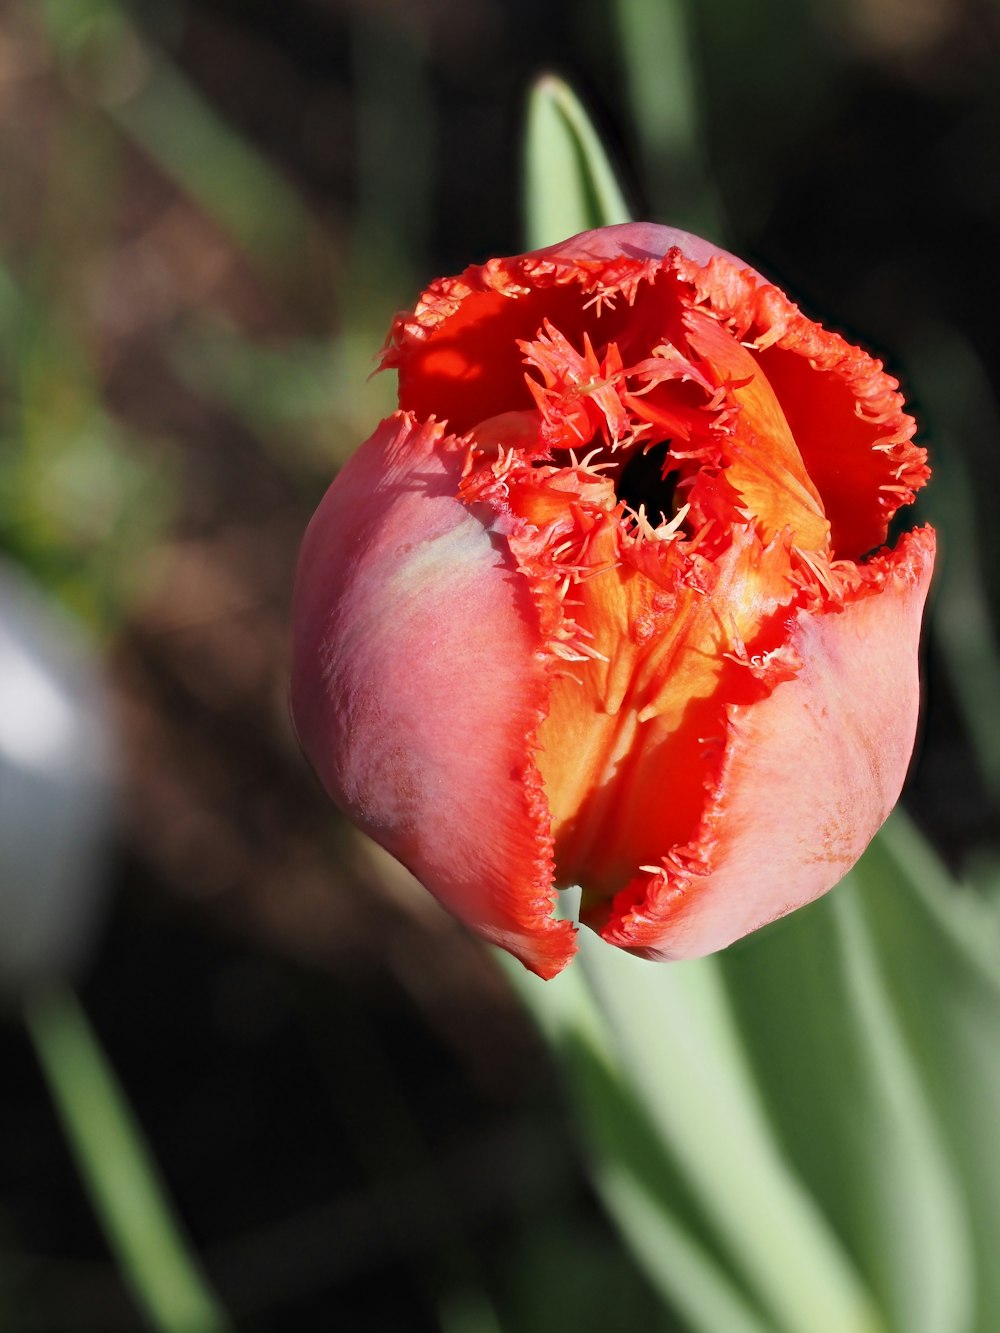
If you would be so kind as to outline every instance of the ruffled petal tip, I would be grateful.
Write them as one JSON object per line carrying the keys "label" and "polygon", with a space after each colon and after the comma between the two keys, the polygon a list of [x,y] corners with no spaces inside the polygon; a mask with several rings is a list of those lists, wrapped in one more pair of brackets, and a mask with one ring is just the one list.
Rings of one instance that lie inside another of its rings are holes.
{"label": "ruffled petal tip", "polygon": [[605,910],[587,921],[607,942],[652,959],[683,959],[709,954],[823,895],[847,873],[885,820],[899,796],[911,756],[918,716],[917,647],[921,617],[933,569],[936,536],[926,527],[904,536],[895,550],[875,556],[864,569],[865,579],[845,598],[843,608],[818,615],[800,611],[791,626],[787,648],[801,664],[793,678],[783,680],[760,702],[729,707],[723,757],[707,788],[703,815],[692,841],[667,853],[660,868],[644,870]]}

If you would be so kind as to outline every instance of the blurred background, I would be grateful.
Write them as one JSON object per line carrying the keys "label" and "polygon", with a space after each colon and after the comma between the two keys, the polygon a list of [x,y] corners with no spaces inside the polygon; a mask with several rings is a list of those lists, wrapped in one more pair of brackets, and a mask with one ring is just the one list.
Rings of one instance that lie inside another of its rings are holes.
{"label": "blurred background", "polygon": [[[183,1224],[238,1329],[601,1330],[608,1324],[677,1329],[613,1234],[588,1186],[569,1113],[546,1051],[492,956],[334,813],[299,756],[286,711],[288,612],[298,541],[332,474],[394,403],[391,377],[367,378],[391,318],[432,277],[521,247],[521,148],[526,90],[543,69],[565,75],[594,116],[637,215],[704,230],[775,278],[811,313],[882,355],[908,391],[937,471],[921,515],[939,525],[944,549],[927,655],[924,732],[906,801],[945,861],[986,895],[1000,894],[1000,681],[995,630],[1000,603],[998,392],[1000,385],[1000,6],[992,0],[775,0],[769,5],[665,0],[8,0],[0,6],[0,944],[0,1325],[16,1333],[111,1332],[144,1327],[81,1185],[21,1011],[41,989],[69,976],[136,1112]],[[52,746],[39,751],[39,718],[52,720]],[[58,768],[60,734],[75,758]]]}

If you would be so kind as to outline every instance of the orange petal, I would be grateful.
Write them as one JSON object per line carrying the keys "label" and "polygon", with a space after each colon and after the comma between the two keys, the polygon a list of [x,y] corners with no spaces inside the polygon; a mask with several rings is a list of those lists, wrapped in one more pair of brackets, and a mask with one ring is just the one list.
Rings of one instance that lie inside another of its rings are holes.
{"label": "orange petal", "polygon": [[677,267],[712,311],[724,320],[737,338],[753,347],[753,356],[777,397],[810,479],[818,493],[830,523],[833,554],[836,558],[857,560],[884,542],[891,518],[900,507],[910,503],[929,475],[925,450],[912,443],[916,423],[905,410],[897,381],[886,373],[881,362],[807,318],[783,293],[746,268],[737,269],[718,257],[709,262],[680,260]]}
{"label": "orange petal", "polygon": [[576,951],[572,924],[552,919],[552,858],[548,813],[531,755],[547,692],[538,615],[528,587],[484,506],[471,509],[456,498],[466,453],[437,423],[421,424],[399,412],[381,425],[339,474],[310,524],[301,552],[293,611],[292,712],[304,748],[330,795],[364,830],[408,867],[446,908],[486,938],[503,946],[541,976],[555,975]]}
{"label": "orange petal", "polygon": [[797,547],[808,550],[827,549],[830,529],[818,492],[810,478],[779,401],[758,361],[720,322],[702,309],[687,310],[684,320],[691,345],[704,360],[717,385],[731,384],[730,398],[738,406],[725,447],[727,459],[726,480],[735,488],[748,512],[757,519],[763,540],[769,541],[787,526]]}
{"label": "orange petal", "polygon": [[638,866],[651,862],[667,848],[690,838],[703,808],[705,775],[719,758],[714,736],[722,723],[724,700],[762,692],[750,669],[734,661],[775,631],[770,627],[785,614],[793,595],[787,543],[776,542],[765,548],[749,526],[734,530],[728,550],[702,569],[703,584],[693,583],[678,548],[662,550],[658,578],[651,578],[624,558],[615,565],[611,525],[607,522],[590,549],[598,571],[572,589],[575,619],[588,633],[588,644],[601,655],[552,682],[549,714],[541,728],[539,763],[552,813],[558,883],[579,883],[584,889],[584,906],[608,900],[632,879]]}
{"label": "orange petal", "polygon": [[788,646],[802,660],[799,671],[758,702],[729,707],[725,752],[708,791],[702,820],[692,843],[664,854],[662,872],[639,876],[614,902],[600,931],[607,941],[653,958],[686,958],[710,953],[825,893],[848,871],[886,818],[900,792],[911,754],[918,711],[917,648],[921,615],[933,567],[934,533],[924,528],[904,537],[895,551],[873,558],[843,611],[798,612]]}

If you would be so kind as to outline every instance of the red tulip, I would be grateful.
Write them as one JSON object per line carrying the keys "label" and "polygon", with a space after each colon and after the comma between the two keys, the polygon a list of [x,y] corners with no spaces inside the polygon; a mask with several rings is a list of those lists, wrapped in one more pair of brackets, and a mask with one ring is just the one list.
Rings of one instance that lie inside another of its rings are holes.
{"label": "red tulip", "polygon": [[399,372],[399,406],[339,474],[310,525],[301,554],[294,608],[293,713],[302,744],[335,802],[422,881],[453,914],[548,978],[573,956],[575,926],[552,916],[555,888],[582,885],[581,920],[613,944],[651,958],[706,954],[826,892],[854,863],[896,802],[911,753],[918,709],[917,639],[934,553],[934,532],[920,528],[884,549],[888,522],[929,475],[895,382],[872,357],[807,319],[781,292],[734,257],[684,232],[638,223],[586,233],[545,251],[497,260],[431,284],[412,312],[395,319],[383,360]]}

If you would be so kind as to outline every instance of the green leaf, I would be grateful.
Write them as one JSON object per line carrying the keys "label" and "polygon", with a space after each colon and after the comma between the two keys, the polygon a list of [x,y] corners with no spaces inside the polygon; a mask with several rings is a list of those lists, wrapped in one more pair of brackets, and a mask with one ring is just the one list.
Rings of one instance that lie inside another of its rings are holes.
{"label": "green leaf", "polygon": [[882,962],[853,885],[847,881],[827,897],[730,950],[719,958],[745,1044],[775,1128],[789,1157],[875,1293],[892,1327],[910,1333],[959,1333],[968,1326],[972,1300],[972,1277],[965,1212],[942,1133],[896,1017],[882,972]]}
{"label": "green leaf", "polygon": [[761,1107],[732,1019],[714,960],[664,967],[635,960],[582,931],[580,956],[567,973],[548,985],[525,979],[520,986],[566,1062],[595,1157],[594,1180],[638,1260],[697,1329],[735,1328],[844,1333],[883,1327],[867,1290],[815,1204],[782,1155]]}
{"label": "green leaf", "polygon": [[525,214],[528,247],[533,249],[553,244],[581,231],[629,220],[630,214],[611,164],[579,101],[565,83],[553,75],[544,75],[536,82],[529,96],[525,147]]}
{"label": "green leaf", "polygon": [[952,882],[921,835],[901,812],[896,812],[854,872],[862,911],[876,946],[894,1008],[916,1058],[926,1091],[945,1129],[971,1223],[978,1295],[975,1320],[967,1326],[983,1333],[996,1329],[1000,1306],[1000,1267],[996,1259],[996,1239],[1000,1232],[1000,1155],[997,1151],[997,1126],[1000,1115],[1000,929],[994,907]]}
{"label": "green leaf", "polygon": [[668,1305],[684,1314],[691,1328],[708,1333],[724,1328],[735,1333],[767,1333],[768,1324],[745,1290],[714,1252],[714,1241],[698,1220],[696,1207],[634,1088],[616,1066],[612,1035],[580,968],[575,966],[550,983],[542,983],[505,956],[510,977],[547,1035],[561,1061],[583,1135],[591,1178],[622,1238]]}

